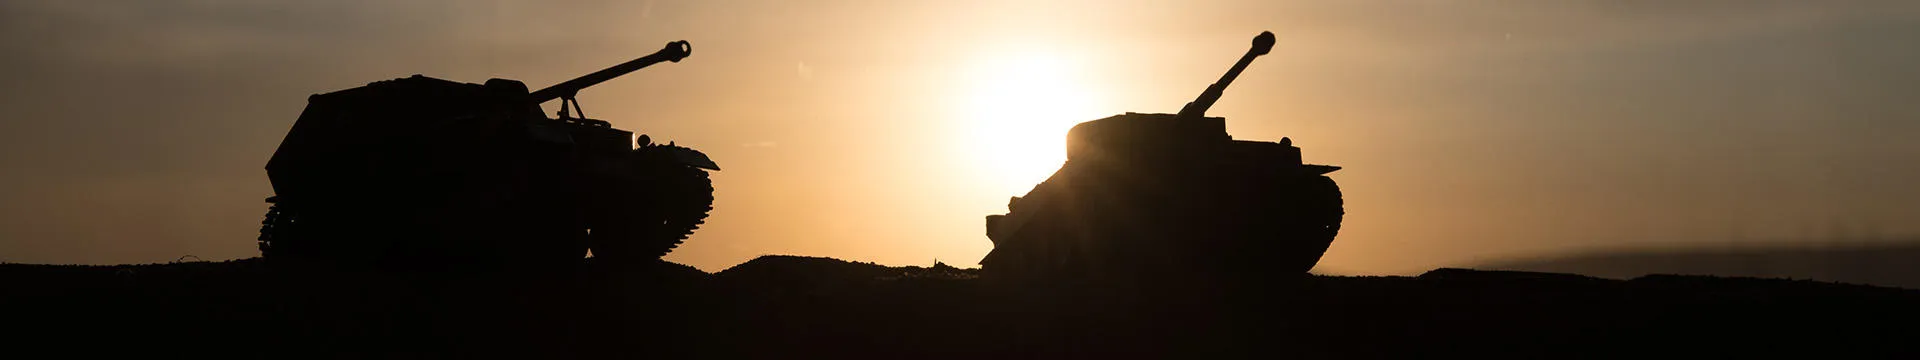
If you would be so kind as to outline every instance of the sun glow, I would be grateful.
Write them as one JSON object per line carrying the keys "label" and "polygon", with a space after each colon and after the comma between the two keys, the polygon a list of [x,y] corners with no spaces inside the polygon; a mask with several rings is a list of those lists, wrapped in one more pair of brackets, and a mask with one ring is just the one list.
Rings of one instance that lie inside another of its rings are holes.
{"label": "sun glow", "polygon": [[971,147],[967,150],[978,164],[983,178],[1010,195],[1024,194],[1034,185],[1050,176],[1065,160],[1065,135],[1072,125],[1114,113],[1100,106],[1102,94],[1081,79],[1077,71],[1085,66],[1049,54],[1021,53],[980,60],[968,76],[972,86],[966,94],[966,139],[961,142]]}

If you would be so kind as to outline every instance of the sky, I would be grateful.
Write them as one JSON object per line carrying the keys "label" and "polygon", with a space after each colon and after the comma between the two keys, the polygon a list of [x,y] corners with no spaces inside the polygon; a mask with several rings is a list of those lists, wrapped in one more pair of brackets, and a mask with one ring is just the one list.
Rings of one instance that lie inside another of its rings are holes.
{"label": "sky", "polygon": [[1348,209],[1344,227],[1316,272],[1347,274],[1411,274],[1438,267],[1611,249],[1834,245],[1920,235],[1920,68],[1920,3],[1905,1],[769,1],[347,1],[9,0],[0,6],[0,238],[0,262],[103,264],[256,257],[254,238],[270,189],[263,167],[309,96],[417,74],[470,83],[509,77],[539,88],[649,53],[674,40],[689,40],[694,54],[586,89],[578,96],[590,117],[706,152],[726,170],[713,174],[717,199],[709,223],[666,259],[714,272],[767,253],[821,256],[894,265],[973,264],[990,249],[982,221],[1060,165],[1065,130],[1076,123],[1125,112],[1176,112],[1231,65],[1260,31],[1275,31],[1279,43],[1245,72],[1209,114],[1228,118],[1228,132],[1240,140],[1294,139],[1308,163],[1335,164]]}

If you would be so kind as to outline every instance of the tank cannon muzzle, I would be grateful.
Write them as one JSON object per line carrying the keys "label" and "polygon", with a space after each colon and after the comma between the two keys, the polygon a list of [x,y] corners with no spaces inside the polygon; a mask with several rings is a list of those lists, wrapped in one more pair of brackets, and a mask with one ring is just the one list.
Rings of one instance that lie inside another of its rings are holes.
{"label": "tank cannon muzzle", "polygon": [[1226,87],[1230,85],[1251,62],[1254,58],[1269,53],[1276,42],[1275,35],[1269,31],[1264,31],[1252,40],[1252,46],[1234,66],[1215,83],[1211,85],[1196,99],[1185,106],[1178,114],[1180,118],[1193,118],[1204,117],[1206,112],[1222,95]]}
{"label": "tank cannon muzzle", "polygon": [[1248,52],[1256,56],[1268,54],[1276,42],[1276,38],[1274,34],[1269,31],[1264,31],[1252,40],[1252,47]]}
{"label": "tank cannon muzzle", "polygon": [[667,61],[676,62],[683,59],[691,54],[691,46],[689,41],[682,40],[678,41],[669,42],[663,49],[656,53],[667,57]]}

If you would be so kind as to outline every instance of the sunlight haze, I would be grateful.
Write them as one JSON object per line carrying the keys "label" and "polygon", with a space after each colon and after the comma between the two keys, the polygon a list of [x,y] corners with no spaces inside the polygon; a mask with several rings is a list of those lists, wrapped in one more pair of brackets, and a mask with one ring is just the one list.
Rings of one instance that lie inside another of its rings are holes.
{"label": "sunlight haze", "polygon": [[1279,35],[1273,52],[1255,61],[1208,114],[1223,117],[1236,140],[1294,140],[1308,163],[1337,165],[1348,217],[1316,273],[1402,274],[1489,261],[1622,248],[1738,247],[1817,239],[1860,241],[1920,234],[1920,53],[1920,3],[1895,1],[1300,1],[338,1],[0,1],[0,110],[0,262],[101,264],[167,262],[188,255],[213,261],[257,256],[254,239],[270,188],[262,168],[310,96],[416,74],[473,84],[504,77],[540,88],[653,52],[669,41],[689,40],[693,55],[587,88],[578,97],[587,115],[654,138],[703,150],[725,170],[713,173],[716,201],[709,222],[666,259],[714,272],[767,253],[820,256],[893,265],[974,265],[992,246],[984,235],[983,215],[1004,213],[1008,197],[1023,194],[1064,162],[1064,135],[1076,123],[1128,112],[1175,113],[1232,65],[1261,30]]}

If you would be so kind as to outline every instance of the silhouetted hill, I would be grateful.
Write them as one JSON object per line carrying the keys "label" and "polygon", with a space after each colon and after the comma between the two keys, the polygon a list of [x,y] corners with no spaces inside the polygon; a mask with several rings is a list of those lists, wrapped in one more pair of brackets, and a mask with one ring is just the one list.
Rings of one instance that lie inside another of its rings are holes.
{"label": "silhouetted hill", "polygon": [[714,274],[667,262],[614,267],[591,264],[568,272],[442,277],[383,274],[273,271],[258,260],[119,266],[0,265],[0,306],[11,328],[27,330],[9,339],[19,353],[46,347],[72,357],[127,355],[209,358],[396,357],[518,358],[814,358],[1202,357],[1404,358],[1841,357],[1913,358],[1920,291],[1800,280],[1662,275],[1619,280],[1555,273],[1439,269],[1414,277],[1309,277],[1267,280],[1266,286],[1219,293],[1197,288],[1092,290],[1063,287],[1015,289],[985,286],[971,270],[946,267],[893,267],[813,257],[766,256]]}
{"label": "silhouetted hill", "polygon": [[826,282],[857,281],[884,276],[892,272],[888,267],[872,263],[857,263],[828,258],[778,255],[769,255],[756,258],[714,274],[722,280],[768,284],[800,284],[804,286],[816,286]]}
{"label": "silhouetted hill", "polygon": [[1920,241],[1839,247],[1785,247],[1763,248],[1625,251],[1571,255],[1539,259],[1498,262],[1477,266],[1482,268],[1571,273],[1619,279],[1632,278],[1650,274],[1674,274],[1774,278],[1791,278],[1920,289],[1920,255]]}
{"label": "silhouetted hill", "polygon": [[925,268],[916,266],[890,267],[872,263],[851,262],[832,258],[779,255],[766,255],[714,274],[719,281],[740,286],[763,288],[813,288],[840,287],[878,281],[891,281],[916,278],[939,279],[970,279],[976,276],[977,269],[959,269],[940,263]]}

